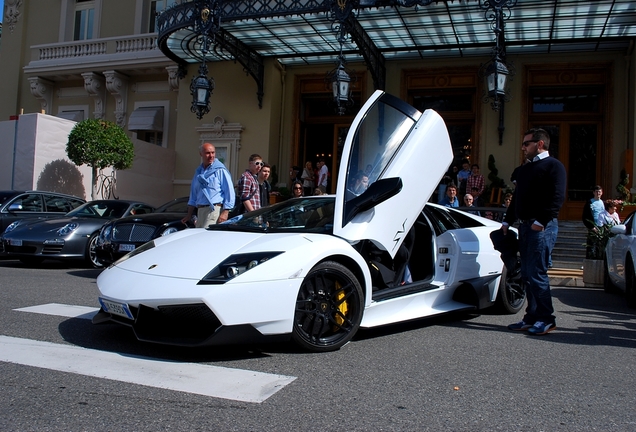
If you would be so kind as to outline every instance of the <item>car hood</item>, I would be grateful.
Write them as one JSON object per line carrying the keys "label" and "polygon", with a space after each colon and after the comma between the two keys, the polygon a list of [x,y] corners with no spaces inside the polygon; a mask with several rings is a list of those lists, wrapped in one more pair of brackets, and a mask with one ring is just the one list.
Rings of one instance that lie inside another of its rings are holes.
{"label": "car hood", "polygon": [[[121,269],[143,274],[173,278],[200,280],[220,263],[235,254],[269,252],[288,252],[296,248],[312,244],[309,235],[301,235],[294,233],[271,234],[246,232],[209,230],[201,229],[188,229],[154,240],[155,247],[126,259],[119,260],[114,265]],[[288,265],[286,271],[291,271]]]}
{"label": "car hood", "polygon": [[81,226],[85,226],[87,225],[99,227],[110,219],[105,218],[93,217],[88,218],[84,217],[62,217],[64,218],[44,219],[25,219],[21,220],[19,225],[12,231],[4,235],[4,238],[17,237],[26,232],[42,232],[44,233],[58,230],[59,229],[70,223],[77,223]]}
{"label": "car hood", "polygon": [[147,214],[130,216],[116,220],[116,224],[131,223],[140,223],[153,225],[158,226],[163,224],[181,220],[187,214],[183,213],[151,213]]}

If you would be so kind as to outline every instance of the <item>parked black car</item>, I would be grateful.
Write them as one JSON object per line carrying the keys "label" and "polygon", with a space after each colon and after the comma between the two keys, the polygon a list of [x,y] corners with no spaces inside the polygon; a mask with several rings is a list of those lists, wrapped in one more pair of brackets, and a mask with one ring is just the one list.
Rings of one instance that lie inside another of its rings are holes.
{"label": "parked black car", "polygon": [[34,265],[39,263],[48,258],[59,260],[83,260],[92,267],[101,267],[95,256],[95,245],[100,228],[107,222],[130,214],[151,213],[155,208],[142,202],[121,200],[97,200],[88,202],[64,215],[53,218],[39,219],[25,219],[16,221],[9,225],[0,238],[9,257],[14,257],[27,264]]}
{"label": "parked black car", "polygon": [[187,213],[187,205],[188,197],[182,197],[171,201],[158,208],[155,212],[148,214],[131,216],[109,222],[102,227],[95,248],[97,259],[104,265],[109,265],[121,257],[145,243],[158,237],[167,235],[184,229],[188,227],[194,227],[193,222],[184,225],[181,221]]}
{"label": "parked black car", "polygon": [[0,234],[3,233],[8,225],[17,220],[27,218],[49,218],[62,216],[67,213],[85,203],[84,199],[74,196],[52,192],[38,191],[24,191],[6,190],[0,192]]}

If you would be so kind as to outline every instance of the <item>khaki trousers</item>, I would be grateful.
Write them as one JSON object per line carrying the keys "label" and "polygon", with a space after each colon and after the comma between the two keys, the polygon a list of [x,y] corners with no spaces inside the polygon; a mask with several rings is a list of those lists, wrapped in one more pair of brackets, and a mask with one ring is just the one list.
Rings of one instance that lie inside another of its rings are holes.
{"label": "khaki trousers", "polygon": [[219,216],[221,207],[219,206],[208,206],[198,208],[197,215],[197,221],[195,226],[198,228],[205,228],[210,225],[216,224]]}

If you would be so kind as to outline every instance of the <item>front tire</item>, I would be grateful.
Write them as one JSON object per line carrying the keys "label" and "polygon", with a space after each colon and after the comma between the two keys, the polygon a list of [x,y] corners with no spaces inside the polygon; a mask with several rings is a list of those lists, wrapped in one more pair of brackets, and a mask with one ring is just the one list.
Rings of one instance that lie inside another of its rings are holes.
{"label": "front tire", "polygon": [[325,352],[337,350],[353,338],[359,327],[362,318],[364,306],[364,295],[361,287],[355,275],[342,264],[332,261],[326,261],[313,268],[305,278],[300,288],[297,299],[293,325],[292,340],[306,350],[314,352]]}
{"label": "front tire", "polygon": [[102,268],[103,264],[98,260],[96,250],[96,245],[98,238],[98,232],[91,235],[87,244],[85,255],[85,260],[88,265],[93,268]]}
{"label": "front tire", "polygon": [[504,266],[500,280],[498,290],[496,306],[500,312],[507,314],[515,314],[521,310],[526,300],[526,294],[521,277],[520,272],[517,271],[514,275],[508,277],[508,269]]}

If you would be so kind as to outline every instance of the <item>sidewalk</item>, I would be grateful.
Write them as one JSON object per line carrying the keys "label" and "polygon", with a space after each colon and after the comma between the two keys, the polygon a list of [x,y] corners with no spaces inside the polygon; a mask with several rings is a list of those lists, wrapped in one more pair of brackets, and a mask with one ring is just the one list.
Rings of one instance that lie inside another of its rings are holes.
{"label": "sidewalk", "polygon": [[551,286],[561,286],[584,287],[583,278],[583,270],[581,269],[557,268],[553,268],[548,271]]}

